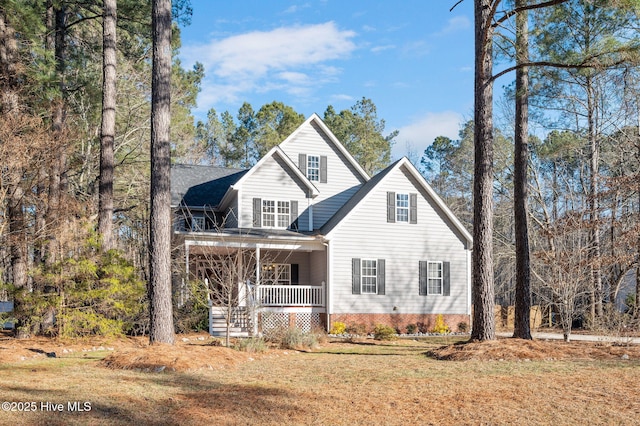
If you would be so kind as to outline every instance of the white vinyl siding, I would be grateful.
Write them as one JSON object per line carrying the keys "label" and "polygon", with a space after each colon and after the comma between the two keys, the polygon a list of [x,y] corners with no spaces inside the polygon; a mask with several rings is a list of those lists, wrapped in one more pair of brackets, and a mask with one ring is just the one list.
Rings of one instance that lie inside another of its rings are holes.
{"label": "white vinyl siding", "polygon": [[[331,309],[333,313],[376,313],[387,314],[400,313],[467,314],[470,301],[468,290],[468,253],[453,227],[444,221],[409,174],[400,169],[387,176],[350,214],[341,225],[331,233],[332,283]],[[357,294],[353,291],[353,262],[355,258],[366,259],[385,259],[386,279],[385,295]],[[450,296],[419,297],[419,262],[427,260],[443,263],[448,262],[450,266]],[[396,223],[387,222],[387,192],[417,194],[417,224],[409,226],[400,226]]]}
{"label": "white vinyl siding", "polygon": [[[322,131],[313,123],[309,123],[296,134],[295,138],[280,146],[290,158],[298,160],[298,165],[301,171],[306,174],[309,155],[317,156],[321,159],[326,156],[326,183],[322,183],[322,168],[319,182],[312,182],[319,189],[319,195],[313,199],[313,229],[318,229],[328,221],[342,205],[348,201],[365,181],[343,155],[333,145]],[[300,165],[301,157],[305,157],[304,164]],[[307,227],[300,225],[301,230]]]}
{"label": "white vinyl siding", "polygon": [[263,227],[262,218],[256,221],[255,214],[256,210],[262,211],[262,203],[259,207],[254,205],[255,200],[269,200],[285,202],[289,202],[289,223],[283,227],[283,222],[278,223],[278,214],[280,214],[280,220],[284,222],[286,205],[280,205],[280,212],[278,212],[278,204],[274,204],[274,225],[270,226],[285,228],[298,220],[298,229],[307,230],[308,222],[310,199],[307,198],[307,189],[298,177],[287,170],[284,162],[276,157],[267,160],[243,183],[240,202],[241,206],[240,210],[241,216],[237,222],[237,227]]}

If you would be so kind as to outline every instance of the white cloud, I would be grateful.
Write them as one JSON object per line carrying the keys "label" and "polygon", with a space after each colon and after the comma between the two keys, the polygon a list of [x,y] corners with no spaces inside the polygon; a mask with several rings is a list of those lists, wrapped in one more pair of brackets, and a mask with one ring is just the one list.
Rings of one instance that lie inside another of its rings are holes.
{"label": "white cloud", "polygon": [[256,31],[215,40],[203,45],[183,46],[181,57],[185,65],[189,66],[197,61],[204,65],[206,76],[202,85],[202,91],[198,100],[199,110],[208,110],[216,101],[234,102],[246,92],[254,90],[265,90],[271,87],[291,93],[307,93],[310,82],[319,83],[333,79],[340,70],[326,62],[347,58],[357,47],[352,40],[356,34],[352,31],[338,29],[334,21],[321,24],[277,28],[270,31]]}
{"label": "white cloud", "polygon": [[451,111],[444,111],[442,112],[429,112],[417,118],[411,123],[399,129],[399,133],[393,148],[393,158],[399,158],[407,154],[405,151],[408,143],[413,149],[420,158],[424,151],[434,140],[437,136],[445,136],[454,139],[458,139],[458,135],[463,118],[461,114]]}
{"label": "white cloud", "polygon": [[443,35],[452,33],[470,28],[472,27],[471,20],[466,16],[455,16],[447,21],[446,26],[441,29],[436,35]]}

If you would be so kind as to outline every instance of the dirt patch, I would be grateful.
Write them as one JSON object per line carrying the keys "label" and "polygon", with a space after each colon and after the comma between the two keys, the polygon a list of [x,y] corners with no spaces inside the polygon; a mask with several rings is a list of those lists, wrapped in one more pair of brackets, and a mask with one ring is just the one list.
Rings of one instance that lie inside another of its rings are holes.
{"label": "dirt patch", "polygon": [[465,342],[444,346],[429,351],[428,355],[440,360],[464,361],[469,360],[503,360],[507,361],[522,360],[595,360],[618,359],[640,359],[640,345],[618,345],[610,343],[594,342],[570,342],[514,339],[509,338],[483,342]]}

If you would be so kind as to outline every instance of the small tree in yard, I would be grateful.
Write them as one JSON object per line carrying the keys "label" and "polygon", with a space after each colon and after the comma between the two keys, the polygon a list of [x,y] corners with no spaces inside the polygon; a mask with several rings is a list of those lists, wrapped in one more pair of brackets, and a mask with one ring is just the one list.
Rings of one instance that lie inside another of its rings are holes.
{"label": "small tree in yard", "polygon": [[579,214],[570,214],[565,217],[555,229],[548,249],[537,252],[535,257],[542,262],[541,272],[535,275],[541,282],[538,294],[551,310],[557,312],[563,330],[564,340],[568,342],[571,334],[573,321],[583,316],[586,311],[590,294],[589,234],[583,229],[589,225],[584,222]]}
{"label": "small tree in yard", "polygon": [[206,254],[201,257],[201,267],[206,268],[206,278],[205,283],[207,287],[208,297],[213,307],[221,307],[225,316],[226,324],[225,344],[228,348],[230,344],[230,332],[236,317],[236,308],[245,302],[248,309],[248,316],[253,319],[256,308],[253,297],[253,286],[249,284],[255,281],[256,250],[224,247],[219,249],[214,253]]}

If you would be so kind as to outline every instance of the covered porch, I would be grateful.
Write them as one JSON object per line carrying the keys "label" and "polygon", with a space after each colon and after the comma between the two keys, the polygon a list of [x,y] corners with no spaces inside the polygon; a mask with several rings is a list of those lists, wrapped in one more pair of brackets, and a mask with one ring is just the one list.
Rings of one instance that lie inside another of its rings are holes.
{"label": "covered porch", "polygon": [[237,336],[256,335],[277,328],[297,327],[305,331],[326,327],[327,263],[326,247],[320,238],[288,231],[246,230],[237,229],[220,232],[184,232],[185,277],[197,286],[201,285],[206,291],[210,308],[209,322],[211,335],[225,335],[228,327],[231,334]]}

